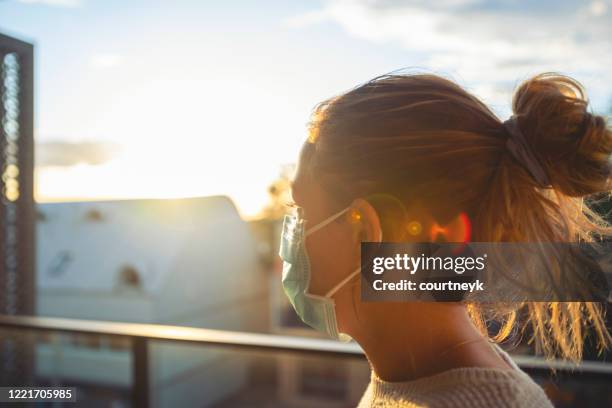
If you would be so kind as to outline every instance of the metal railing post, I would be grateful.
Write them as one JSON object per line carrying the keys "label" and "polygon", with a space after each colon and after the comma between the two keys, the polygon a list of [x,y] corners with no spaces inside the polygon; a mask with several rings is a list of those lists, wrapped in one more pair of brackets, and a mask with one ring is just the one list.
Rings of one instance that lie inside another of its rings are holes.
{"label": "metal railing post", "polygon": [[133,406],[136,408],[145,408],[149,407],[150,396],[149,379],[149,371],[148,340],[144,337],[132,337],[132,394]]}

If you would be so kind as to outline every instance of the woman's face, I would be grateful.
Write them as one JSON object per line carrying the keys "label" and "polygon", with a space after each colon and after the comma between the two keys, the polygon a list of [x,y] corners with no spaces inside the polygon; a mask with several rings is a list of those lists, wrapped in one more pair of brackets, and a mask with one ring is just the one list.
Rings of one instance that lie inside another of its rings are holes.
{"label": "woman's face", "polygon": [[[316,295],[324,295],[359,266],[360,242],[354,223],[350,222],[350,210],[334,221],[308,236],[305,243],[311,266],[311,278],[309,292]],[[302,149],[292,187],[292,196],[296,205],[301,208],[304,219],[307,220],[306,231],[343,209],[338,206],[311,176],[309,169],[310,156],[314,151],[313,145],[306,143]]]}
{"label": "woman's face", "polygon": [[[357,198],[350,203],[350,209],[329,224],[307,236],[305,244],[311,267],[311,276],[309,292],[316,295],[323,295],[360,267],[360,246],[362,241],[380,241],[382,236],[379,218],[373,207],[365,199]],[[307,231],[345,208],[332,199],[327,191],[312,176],[310,170],[310,160],[314,150],[314,145],[305,142],[301,152],[292,189],[292,194],[295,204],[302,209]],[[343,310],[345,310],[351,292],[345,289],[360,281],[356,277],[352,282],[341,288],[334,297],[335,298],[341,327]]]}

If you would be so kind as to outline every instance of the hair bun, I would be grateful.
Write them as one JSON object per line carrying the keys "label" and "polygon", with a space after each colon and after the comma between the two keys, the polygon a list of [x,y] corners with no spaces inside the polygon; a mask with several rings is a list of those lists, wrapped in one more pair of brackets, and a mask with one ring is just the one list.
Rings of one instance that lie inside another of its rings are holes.
{"label": "hair bun", "polygon": [[536,76],[522,83],[514,94],[512,108],[522,130],[555,189],[569,196],[578,197],[609,190],[611,174],[610,157],[612,153],[612,131],[608,129],[604,117],[592,114],[588,110],[588,102],[583,86],[572,78],[554,73],[545,73]]}

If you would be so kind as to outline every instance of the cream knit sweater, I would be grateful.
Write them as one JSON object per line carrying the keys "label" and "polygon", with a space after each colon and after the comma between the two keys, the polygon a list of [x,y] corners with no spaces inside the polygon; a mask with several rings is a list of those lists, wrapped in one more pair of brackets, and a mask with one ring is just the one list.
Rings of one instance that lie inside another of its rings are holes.
{"label": "cream knit sweater", "polygon": [[499,407],[516,408],[537,408],[544,407],[551,408],[552,404],[543,391],[534,381],[515,364],[507,353],[495,345],[496,351],[513,369],[502,369],[471,367],[453,369],[428,377],[406,382],[387,382],[382,380],[372,371],[371,380],[357,408],[385,408],[389,407],[422,408],[454,407],[469,408],[495,408]]}

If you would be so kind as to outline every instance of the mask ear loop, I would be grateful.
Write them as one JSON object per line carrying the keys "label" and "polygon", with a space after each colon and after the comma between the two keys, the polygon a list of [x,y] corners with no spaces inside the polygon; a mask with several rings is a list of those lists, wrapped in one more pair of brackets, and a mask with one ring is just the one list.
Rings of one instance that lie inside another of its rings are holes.
{"label": "mask ear loop", "polygon": [[317,231],[326,226],[332,222],[351,208],[352,207],[348,207],[332,215],[323,221],[316,225],[311,228],[305,232],[305,236],[307,236]]}
{"label": "mask ear loop", "polygon": [[[353,292],[351,297],[352,303],[353,311],[357,324],[361,326],[362,324],[361,320],[360,319],[359,314],[357,311],[357,298],[359,295],[359,290],[355,291],[357,292]],[[379,236],[379,242],[381,245],[383,241],[382,239],[383,237],[382,230],[381,228],[381,232]],[[356,271],[360,272],[362,269],[362,265],[360,265],[359,269]],[[355,281],[353,285],[350,286],[357,286],[358,281]]]}
{"label": "mask ear loop", "polygon": [[[356,270],[340,282],[329,291],[325,294],[325,297],[330,297],[332,296],[342,287],[358,274],[360,273],[362,269],[362,265],[360,265]],[[382,243],[382,229],[379,238],[379,242]]]}
{"label": "mask ear loop", "polygon": [[347,283],[358,274],[360,273],[361,269],[361,267],[360,267],[340,282],[329,291],[325,294],[325,297],[329,297],[328,298],[332,296]]}

